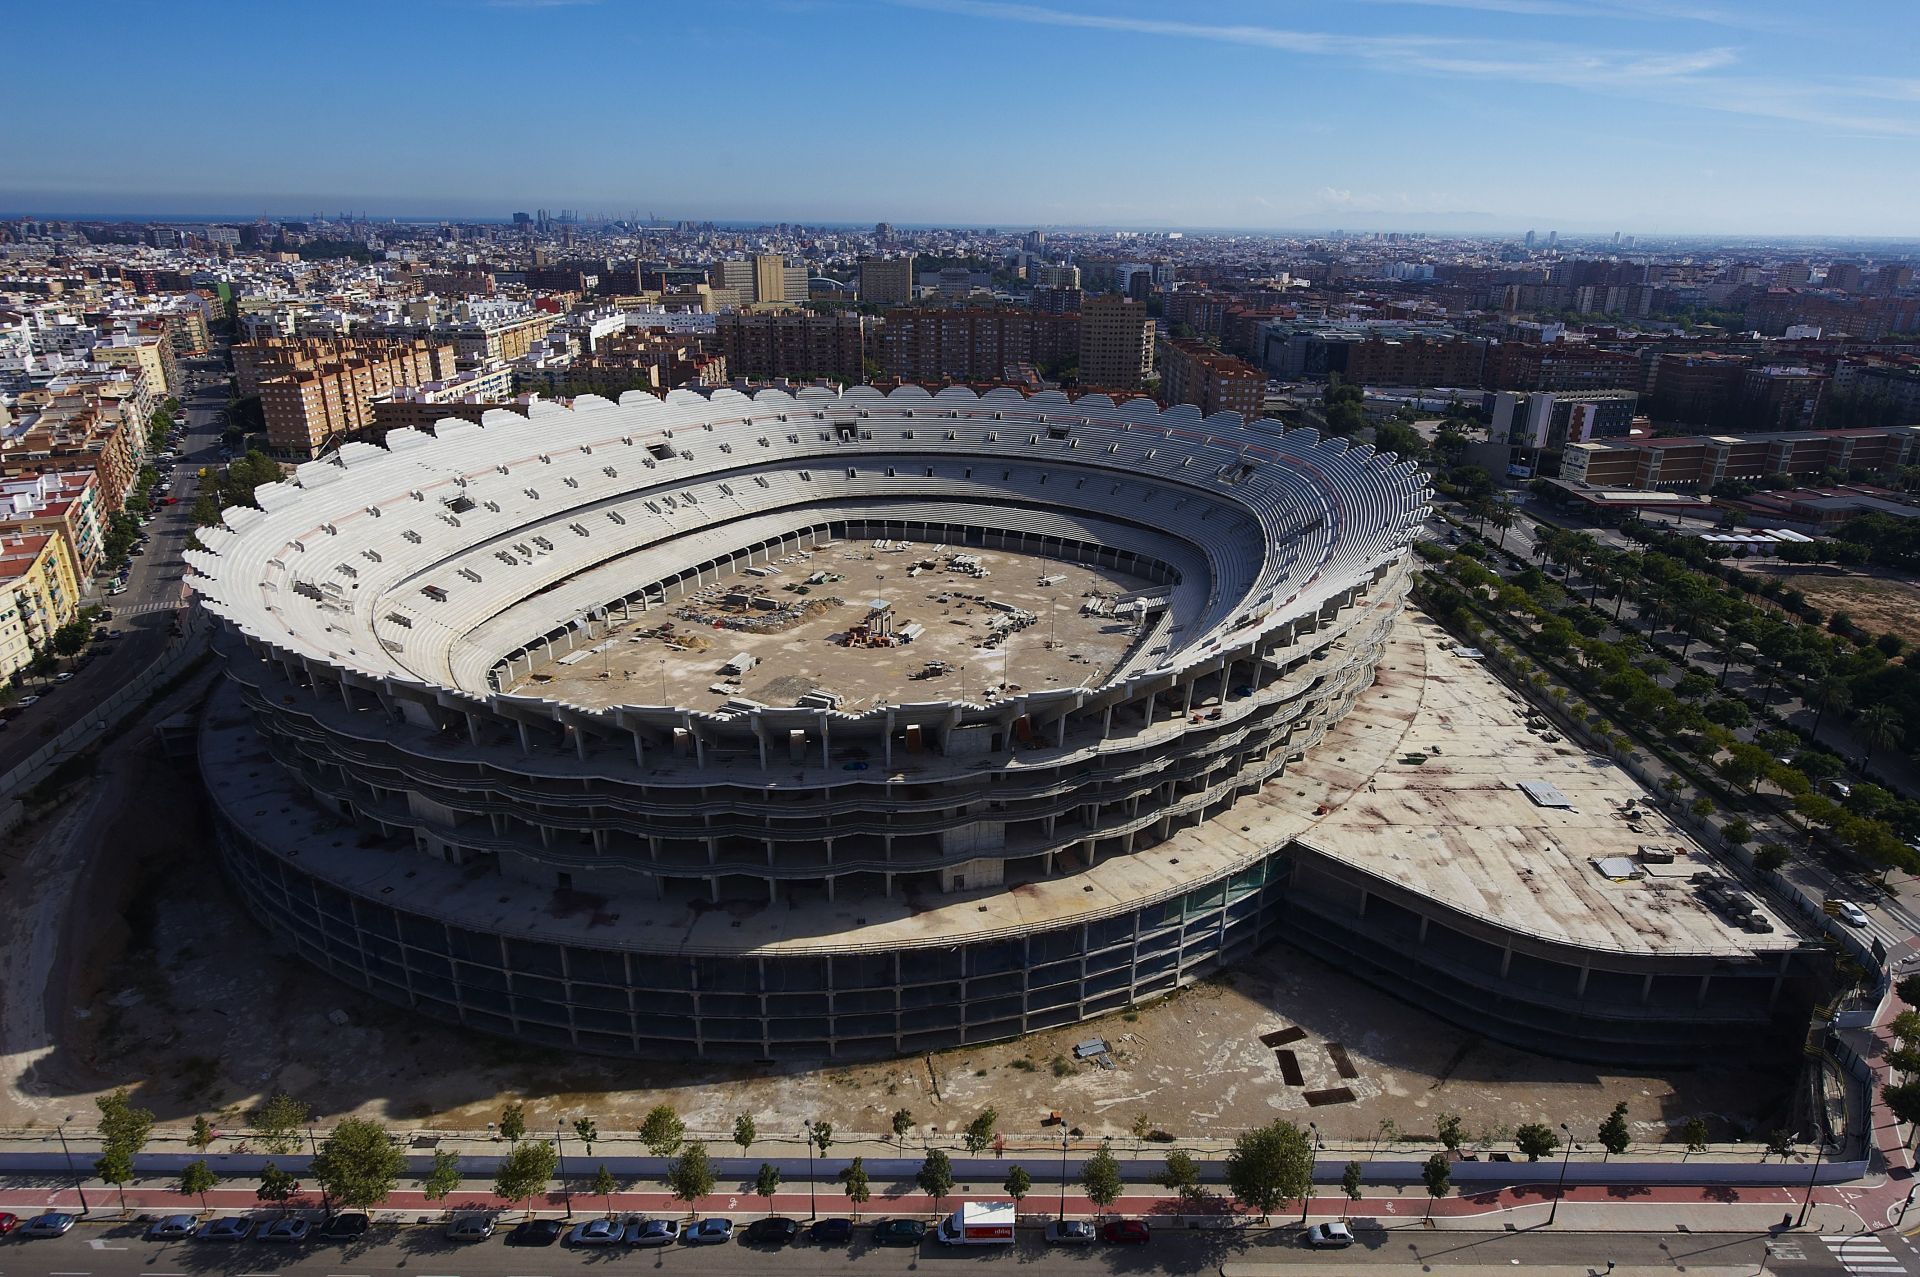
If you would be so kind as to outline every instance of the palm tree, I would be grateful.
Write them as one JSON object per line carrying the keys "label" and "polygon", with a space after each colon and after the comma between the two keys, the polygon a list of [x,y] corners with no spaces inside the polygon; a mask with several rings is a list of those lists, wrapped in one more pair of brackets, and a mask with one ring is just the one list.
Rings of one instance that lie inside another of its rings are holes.
{"label": "palm tree", "polygon": [[1831,709],[1843,711],[1849,706],[1851,698],[1850,685],[1846,678],[1837,674],[1830,673],[1822,677],[1811,689],[1807,698],[1814,706],[1817,712],[1810,732],[1816,741],[1819,727],[1825,712]]}
{"label": "palm tree", "polygon": [[1515,518],[1511,507],[1503,503],[1494,510],[1491,517],[1491,521],[1499,532],[1498,547],[1504,552],[1504,533],[1514,525]]}
{"label": "palm tree", "polygon": [[1897,710],[1884,703],[1879,703],[1868,708],[1859,716],[1858,723],[1867,748],[1860,764],[1865,767],[1875,749],[1899,742],[1904,733],[1904,722]]}

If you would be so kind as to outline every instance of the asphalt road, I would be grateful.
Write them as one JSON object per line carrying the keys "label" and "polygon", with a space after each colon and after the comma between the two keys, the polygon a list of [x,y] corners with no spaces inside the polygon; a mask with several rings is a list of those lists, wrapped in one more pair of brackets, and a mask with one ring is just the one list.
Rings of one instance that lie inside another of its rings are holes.
{"label": "asphalt road", "polygon": [[171,494],[179,502],[171,507],[163,504],[145,528],[151,538],[141,556],[134,558],[127,590],[115,596],[94,597],[92,580],[83,583],[83,601],[110,607],[116,617],[106,628],[119,633],[113,640],[96,639],[82,657],[84,664],[67,682],[32,682],[27,691],[43,698],[10,720],[0,720],[0,774],[11,769],[65,728],[77,722],[154,661],[167,645],[171,623],[183,605],[182,579],[187,568],[180,554],[191,528],[190,515],[200,466],[217,464],[219,429],[214,420],[227,401],[224,389],[215,388],[183,400],[188,424]]}
{"label": "asphalt road", "polygon": [[1290,1228],[1267,1233],[1161,1232],[1141,1247],[1047,1248],[1036,1235],[1024,1234],[1015,1247],[942,1247],[929,1240],[918,1249],[875,1247],[865,1220],[851,1245],[766,1249],[737,1243],[652,1250],[508,1247],[501,1237],[470,1244],[448,1242],[438,1228],[378,1226],[359,1243],[286,1246],[259,1243],[145,1242],[136,1226],[79,1227],[62,1239],[0,1241],[0,1275],[11,1277],[280,1277],[376,1277],[553,1277],[596,1268],[675,1270],[692,1274],[962,1271],[986,1265],[1034,1274],[1218,1272],[1222,1265],[1271,1265],[1321,1274],[1358,1266],[1379,1273],[1485,1268],[1524,1271],[1546,1267],[1605,1273],[1612,1261],[1627,1275],[1638,1271],[1755,1273],[1760,1269],[1789,1274],[1891,1277],[1920,1271],[1920,1253],[1903,1237],[1824,1239],[1810,1235],[1570,1233],[1545,1231],[1497,1232],[1362,1233],[1352,1249],[1321,1253],[1303,1248]]}

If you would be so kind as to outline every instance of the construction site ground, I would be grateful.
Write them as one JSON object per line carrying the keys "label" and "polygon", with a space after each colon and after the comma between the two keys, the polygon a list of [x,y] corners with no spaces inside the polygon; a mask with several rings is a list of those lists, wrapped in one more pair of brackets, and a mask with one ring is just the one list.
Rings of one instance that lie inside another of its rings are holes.
{"label": "construction site ground", "polygon": [[[0,1127],[49,1127],[71,1113],[90,1123],[93,1095],[127,1084],[174,1129],[204,1112],[230,1125],[266,1092],[283,1088],[309,1101],[323,1118],[370,1113],[404,1128],[483,1130],[509,1099],[525,1099],[532,1127],[590,1114],[604,1131],[628,1130],[655,1103],[675,1105],[693,1130],[724,1138],[736,1114],[750,1113],[765,1133],[793,1131],[806,1118],[831,1120],[841,1132],[883,1132],[901,1107],[932,1132],[953,1132],[991,1105],[1009,1136],[1037,1136],[1051,1112],[1090,1135],[1125,1135],[1138,1124],[1185,1136],[1227,1136],[1280,1115],[1316,1123],[1326,1139],[1365,1139],[1387,1120],[1408,1132],[1430,1132],[1439,1113],[1460,1113],[1469,1141],[1499,1137],[1529,1120],[1591,1130],[1617,1101],[1626,1101],[1636,1141],[1657,1142],[1693,1115],[1707,1118],[1715,1141],[1760,1138],[1785,1122],[1797,1056],[1789,1050],[1769,1069],[1750,1059],[1702,1060],[1699,1069],[1663,1076],[1612,1073],[1492,1045],[1282,943],[1245,965],[1154,1004],[1014,1042],[887,1062],[842,1065],[800,1058],[771,1067],[624,1062],[531,1048],[443,1026],[366,998],[279,950],[243,911],[221,876],[192,763],[161,760],[146,727],[131,724],[104,753],[98,770],[1,842],[8,907],[1,915]],[[1074,1044],[1105,1038],[1113,1068],[1075,1059]],[[1345,1087],[1352,1100],[1311,1106],[1308,1093]]]}
{"label": "construction site ground", "polygon": [[[592,707],[665,703],[711,710],[735,696],[774,706],[793,706],[806,692],[822,690],[839,695],[841,709],[855,713],[881,704],[953,699],[983,703],[1008,691],[1041,690],[1104,681],[1135,641],[1135,627],[1119,617],[1083,615],[1089,596],[1112,598],[1140,592],[1149,583],[1104,569],[1023,554],[901,542],[845,541],[775,562],[773,575],[752,575],[744,568],[682,600],[593,626],[592,640],[533,667],[510,690]],[[765,615],[760,609],[726,604],[725,597],[741,593],[789,606],[837,600],[775,633],[718,628],[708,618]],[[890,605],[893,631],[917,623],[924,631],[912,641],[895,646],[858,646],[845,642],[879,599]],[[1008,614],[989,599],[1034,616],[1032,623],[994,643],[992,622]],[[946,566],[955,553],[971,555],[989,575],[981,578]],[[758,662],[742,675],[730,676],[721,667],[741,653]],[[913,678],[937,661],[947,669],[935,677]],[[841,578],[808,585],[806,579],[820,572]],[[695,620],[673,615],[685,609],[699,613]],[[908,575],[922,561],[937,565]]]}
{"label": "construction site ground", "polygon": [[1855,624],[1871,634],[1893,633],[1911,645],[1920,644],[1920,588],[1910,579],[1878,569],[1853,569],[1748,561],[1748,570],[1774,577],[1804,594],[1809,602],[1829,615],[1839,611],[1848,615]]}

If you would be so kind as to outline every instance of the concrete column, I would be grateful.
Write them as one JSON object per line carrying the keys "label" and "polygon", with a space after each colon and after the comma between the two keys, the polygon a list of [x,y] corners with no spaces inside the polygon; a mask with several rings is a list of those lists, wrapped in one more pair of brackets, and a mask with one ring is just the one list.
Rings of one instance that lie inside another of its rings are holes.
{"label": "concrete column", "polygon": [[1706,1004],[1711,978],[1711,973],[1704,973],[1701,977],[1697,993],[1696,1002],[1700,1005]]}
{"label": "concrete column", "polygon": [[884,729],[883,756],[883,766],[890,771],[893,763],[893,740],[895,728],[895,711],[890,708],[886,712]]}
{"label": "concrete column", "polygon": [[1589,962],[1583,961],[1581,966],[1580,973],[1576,988],[1576,996],[1581,997],[1585,996],[1591,969]]}
{"label": "concrete column", "polygon": [[515,721],[518,732],[523,755],[530,756],[533,751],[527,725],[524,721]]}
{"label": "concrete column", "polygon": [[1650,971],[1643,979],[1640,1001],[1644,1005],[1650,1001],[1653,979],[1653,975]]}

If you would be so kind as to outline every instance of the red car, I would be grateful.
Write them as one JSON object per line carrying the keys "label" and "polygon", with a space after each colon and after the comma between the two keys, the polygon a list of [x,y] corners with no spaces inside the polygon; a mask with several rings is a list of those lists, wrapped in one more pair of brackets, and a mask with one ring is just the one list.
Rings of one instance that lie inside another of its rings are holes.
{"label": "red car", "polygon": [[1146,1244],[1150,1239],[1150,1230],[1145,1220],[1121,1219],[1108,1222],[1101,1228],[1102,1239],[1109,1243],[1129,1245]]}
{"label": "red car", "polygon": [[5,1235],[14,1231],[18,1223],[18,1219],[15,1214],[8,1212],[0,1212],[0,1235]]}
{"label": "red car", "polygon": [[179,504],[179,499],[174,497],[169,496],[164,499],[164,504],[170,506]]}

